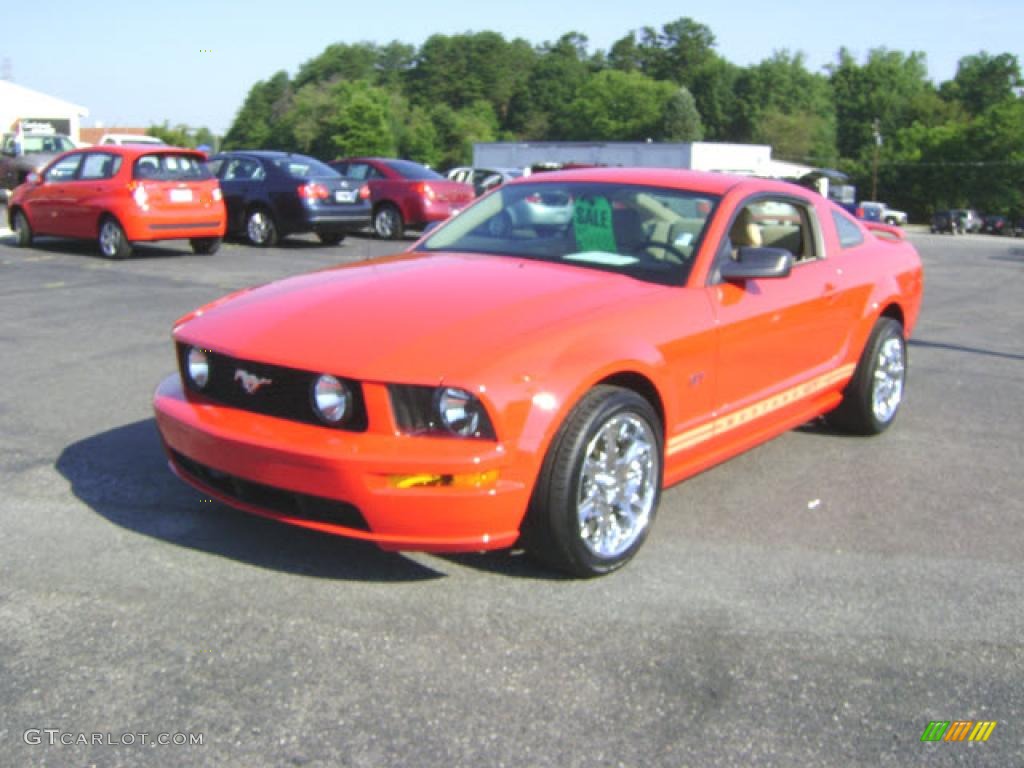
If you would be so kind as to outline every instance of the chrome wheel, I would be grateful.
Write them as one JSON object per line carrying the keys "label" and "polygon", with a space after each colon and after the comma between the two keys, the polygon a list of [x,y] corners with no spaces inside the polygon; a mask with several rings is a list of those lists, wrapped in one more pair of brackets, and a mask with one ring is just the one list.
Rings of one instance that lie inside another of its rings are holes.
{"label": "chrome wheel", "polygon": [[100,231],[99,240],[100,249],[103,256],[113,259],[118,258],[124,255],[126,244],[124,234],[120,226],[114,221],[108,218],[102,223]]}
{"label": "chrome wheel", "polygon": [[872,409],[875,417],[879,422],[886,423],[892,419],[902,400],[905,372],[905,354],[903,338],[891,337],[884,341],[879,350],[873,377],[872,392]]}
{"label": "chrome wheel", "polygon": [[401,219],[401,215],[397,209],[390,205],[383,205],[377,212],[374,217],[374,229],[377,236],[382,239],[396,239],[402,235],[403,225]]}
{"label": "chrome wheel", "polygon": [[255,210],[249,216],[247,223],[247,235],[249,240],[253,243],[259,245],[267,244],[272,238],[274,225],[268,214],[262,210]]}
{"label": "chrome wheel", "polygon": [[643,533],[649,524],[656,501],[660,475],[657,442],[651,428],[645,421],[630,413],[621,413],[606,421],[586,446],[580,473],[576,511],[580,539],[589,552],[601,558],[616,558],[626,552]]}

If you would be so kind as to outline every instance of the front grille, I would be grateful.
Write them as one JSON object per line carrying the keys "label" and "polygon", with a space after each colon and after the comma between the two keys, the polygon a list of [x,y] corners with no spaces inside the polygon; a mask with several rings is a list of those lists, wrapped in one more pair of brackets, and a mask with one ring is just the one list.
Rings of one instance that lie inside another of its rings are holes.
{"label": "front grille", "polygon": [[400,429],[407,434],[419,434],[432,432],[440,428],[432,418],[432,414],[436,412],[434,401],[437,391],[435,387],[408,385],[389,385],[388,389],[395,419]]}
{"label": "front grille", "polygon": [[357,507],[345,502],[289,491],[249,481],[206,466],[172,450],[171,454],[178,467],[199,482],[218,491],[229,498],[287,516],[311,521],[328,523],[363,531],[369,531],[369,527]]}
{"label": "front grille", "polygon": [[[312,386],[322,372],[312,372],[238,359],[205,349],[209,363],[209,381],[201,391],[192,382],[187,374],[187,356],[189,345],[178,343],[177,348],[180,373],[189,390],[218,403],[242,410],[345,431],[363,432],[367,430],[368,420],[362,388],[359,382],[339,377],[352,394],[352,403],[347,416],[337,425],[327,425],[317,417],[312,404]],[[242,386],[243,374],[261,380],[259,388],[250,394]]]}

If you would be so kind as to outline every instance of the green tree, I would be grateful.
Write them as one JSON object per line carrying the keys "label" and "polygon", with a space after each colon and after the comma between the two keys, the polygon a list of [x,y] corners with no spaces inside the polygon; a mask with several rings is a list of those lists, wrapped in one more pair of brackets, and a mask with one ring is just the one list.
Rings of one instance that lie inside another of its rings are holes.
{"label": "green tree", "polygon": [[285,148],[290,139],[281,129],[281,121],[291,106],[292,88],[288,74],[281,70],[266,81],[260,81],[253,85],[234,121],[224,138],[224,149],[248,148],[252,149],[269,148]]}
{"label": "green tree", "polygon": [[676,141],[691,142],[700,141],[703,137],[704,132],[700,113],[697,109],[694,97],[685,86],[679,86],[675,92],[665,102],[662,108],[662,123],[659,139],[667,141]]}
{"label": "green tree", "polygon": [[669,127],[678,134],[699,132],[700,123],[690,95],[672,83],[656,81],[638,72],[624,72],[617,70],[605,70],[589,78],[579,89],[570,106],[569,139],[621,140],[642,141],[649,139],[660,140],[666,137],[666,131]]}
{"label": "green tree", "polygon": [[188,147],[192,148],[204,145],[216,151],[219,145],[219,139],[205,126],[194,129],[182,124],[172,127],[166,119],[161,125],[151,125],[147,130],[148,134],[156,137],[173,146]]}
{"label": "green tree", "polygon": [[325,160],[344,155],[379,154],[394,154],[397,147],[388,119],[388,96],[386,92],[364,81],[352,82],[341,80],[328,84],[308,84],[297,92],[285,121],[292,138],[292,144],[301,151]]}
{"label": "green tree", "polygon": [[771,144],[778,157],[821,165],[834,162],[838,155],[835,135],[836,117],[829,80],[824,75],[812,73],[806,68],[803,54],[780,50],[761,62],[742,71],[737,77],[735,88],[737,99],[732,136],[736,140]]}
{"label": "green tree", "polygon": [[1016,89],[1022,85],[1021,68],[1017,56],[1006,53],[994,56],[983,51],[977,54],[964,57],[959,60],[956,76],[943,90],[943,96],[958,100],[971,115],[980,115],[990,108],[1002,102],[1016,99]]}
{"label": "green tree", "polygon": [[837,121],[837,143],[840,156],[863,159],[874,150],[874,121],[877,120],[882,136],[891,136],[901,127],[910,124],[920,117],[914,110],[919,105],[927,103],[923,97],[934,88],[928,79],[924,53],[905,54],[881,48],[870,51],[864,65],[859,65],[849,51],[843,47],[838,54],[838,62],[829,68]]}
{"label": "green tree", "polygon": [[353,44],[339,43],[330,45],[320,54],[302,65],[294,78],[293,87],[297,90],[309,84],[320,84],[339,79],[374,81],[377,75],[377,67],[379,53],[376,45],[369,42],[360,42]]}
{"label": "green tree", "polygon": [[586,47],[586,37],[576,32],[569,32],[553,43],[546,42],[537,49],[535,61],[526,80],[512,94],[504,126],[524,138],[535,140],[559,140],[567,137],[572,119],[570,106],[578,90],[591,74]]}

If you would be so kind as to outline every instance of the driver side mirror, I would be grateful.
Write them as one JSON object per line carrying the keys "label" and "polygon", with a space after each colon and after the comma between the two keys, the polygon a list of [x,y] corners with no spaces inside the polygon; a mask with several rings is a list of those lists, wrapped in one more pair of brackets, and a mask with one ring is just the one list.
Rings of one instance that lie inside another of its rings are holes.
{"label": "driver side mirror", "polygon": [[793,255],[787,250],[778,248],[762,247],[741,247],[738,252],[738,260],[727,260],[721,267],[720,272],[721,278],[726,281],[742,281],[750,279],[775,279],[789,276],[793,263]]}

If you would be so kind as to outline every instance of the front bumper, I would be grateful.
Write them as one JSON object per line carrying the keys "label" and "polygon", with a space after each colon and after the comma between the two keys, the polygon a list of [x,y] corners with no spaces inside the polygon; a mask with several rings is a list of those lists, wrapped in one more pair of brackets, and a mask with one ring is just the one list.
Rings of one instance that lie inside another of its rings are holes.
{"label": "front bumper", "polygon": [[[176,374],[164,379],[153,397],[156,420],[174,472],[204,493],[236,508],[298,526],[374,542],[384,549],[445,552],[476,551],[509,547],[516,541],[531,489],[526,484],[511,479],[509,454],[500,443],[406,436],[390,432],[344,432],[241,411],[187,397]],[[390,478],[420,474],[467,475],[497,470],[498,479],[481,487],[395,487]],[[367,399],[387,396],[367,383]]]}

